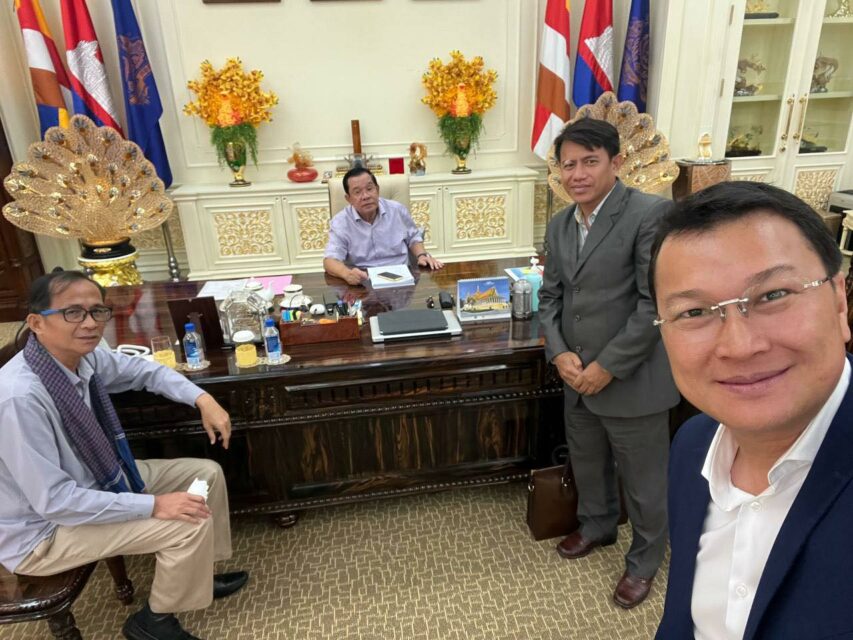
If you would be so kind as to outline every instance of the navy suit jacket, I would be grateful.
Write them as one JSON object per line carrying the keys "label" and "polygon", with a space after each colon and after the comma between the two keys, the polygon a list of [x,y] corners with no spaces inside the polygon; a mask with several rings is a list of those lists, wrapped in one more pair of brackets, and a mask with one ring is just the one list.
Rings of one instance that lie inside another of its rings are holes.
{"label": "navy suit jacket", "polygon": [[[744,634],[745,640],[853,639],[853,481],[853,387],[851,383],[819,449],[813,464],[777,536],[760,579]],[[692,418],[681,427],[672,445],[669,474],[669,508],[671,547],[671,561],[664,613],[656,636],[658,640],[694,638],[691,604],[698,546],[710,498],[708,483],[701,475],[702,466],[719,422],[704,414]]]}

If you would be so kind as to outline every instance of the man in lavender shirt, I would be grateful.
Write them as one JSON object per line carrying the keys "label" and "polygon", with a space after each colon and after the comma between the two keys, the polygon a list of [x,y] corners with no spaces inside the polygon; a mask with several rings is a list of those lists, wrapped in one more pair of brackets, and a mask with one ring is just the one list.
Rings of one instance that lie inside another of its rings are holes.
{"label": "man in lavender shirt", "polygon": [[349,206],[335,215],[331,223],[329,238],[324,257],[324,269],[328,274],[344,279],[349,285],[359,285],[368,278],[365,267],[407,264],[409,253],[415,257],[419,266],[435,270],[443,268],[443,263],[435,259],[425,250],[422,236],[406,207],[396,202],[379,197],[379,187],[375,176],[368,169],[357,167],[344,174],[343,185]]}

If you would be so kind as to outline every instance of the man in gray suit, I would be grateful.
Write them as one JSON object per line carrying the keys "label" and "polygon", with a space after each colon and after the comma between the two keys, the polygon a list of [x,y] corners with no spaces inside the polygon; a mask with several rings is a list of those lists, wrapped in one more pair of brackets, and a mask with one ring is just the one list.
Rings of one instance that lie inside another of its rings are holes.
{"label": "man in gray suit", "polygon": [[578,512],[579,528],[556,547],[563,558],[579,558],[616,541],[620,506],[614,459],[623,485],[625,506],[632,525],[633,540],[626,558],[626,569],[616,587],[613,600],[623,608],[633,608],[645,599],[666,550],[666,476],[669,443],[668,412],[679,400],[659,333],[652,324],[656,312],[646,284],[650,250],[660,217],[672,203],[627,187],[616,176],[622,162],[617,129],[605,121],[587,118],[567,126],[554,142],[563,186],[576,203],[557,214],[548,225],[545,242],[548,249],[538,315],[546,338],[546,358],[556,366],[564,384],[566,434],[579,497]]}

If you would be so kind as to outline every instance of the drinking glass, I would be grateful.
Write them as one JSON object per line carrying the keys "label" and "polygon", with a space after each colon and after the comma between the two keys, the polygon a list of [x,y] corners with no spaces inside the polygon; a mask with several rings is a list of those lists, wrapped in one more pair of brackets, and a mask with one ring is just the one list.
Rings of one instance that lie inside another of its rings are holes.
{"label": "drinking glass", "polygon": [[153,357],[156,362],[173,369],[177,367],[176,355],[170,337],[166,336],[156,336],[151,339],[151,345]]}

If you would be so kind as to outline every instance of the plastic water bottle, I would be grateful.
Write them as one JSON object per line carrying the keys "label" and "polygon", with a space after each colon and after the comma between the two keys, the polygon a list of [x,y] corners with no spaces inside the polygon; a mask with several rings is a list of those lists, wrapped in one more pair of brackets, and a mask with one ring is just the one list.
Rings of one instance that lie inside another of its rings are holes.
{"label": "plastic water bottle", "polygon": [[263,336],[266,355],[269,363],[274,364],[280,362],[282,358],[282,348],[279,333],[276,327],[274,318],[268,317],[264,323],[264,329]]}
{"label": "plastic water bottle", "polygon": [[186,367],[191,370],[204,368],[203,364],[205,355],[201,343],[201,336],[196,332],[194,323],[185,323],[185,335],[183,339],[183,343],[186,359]]}

